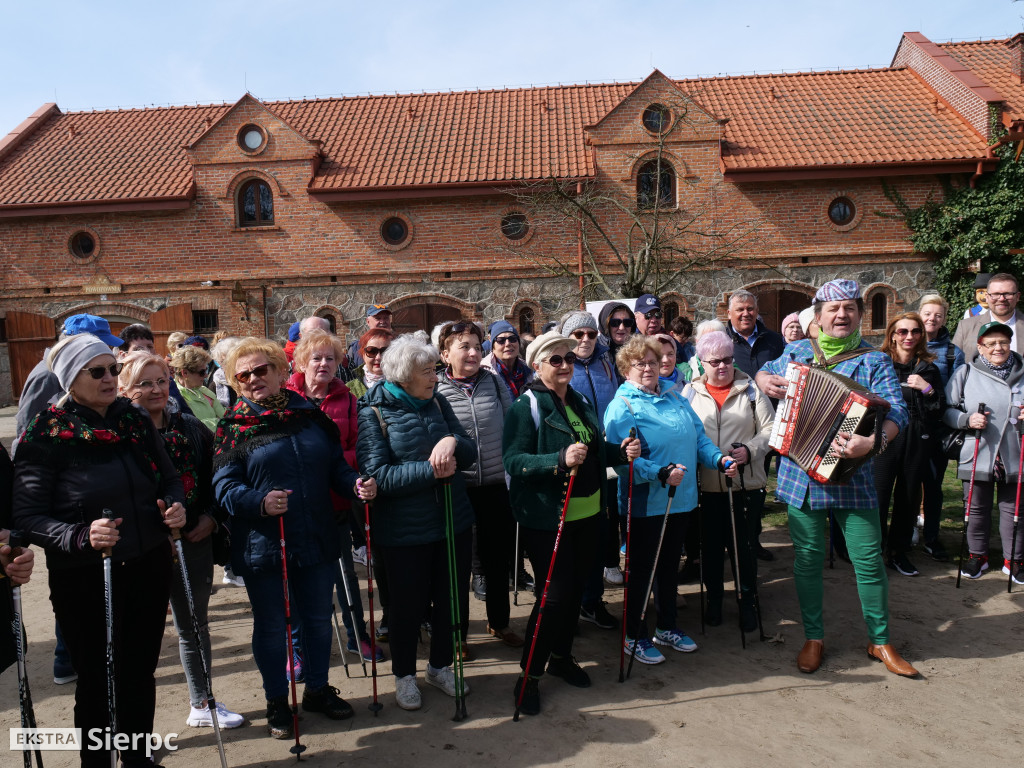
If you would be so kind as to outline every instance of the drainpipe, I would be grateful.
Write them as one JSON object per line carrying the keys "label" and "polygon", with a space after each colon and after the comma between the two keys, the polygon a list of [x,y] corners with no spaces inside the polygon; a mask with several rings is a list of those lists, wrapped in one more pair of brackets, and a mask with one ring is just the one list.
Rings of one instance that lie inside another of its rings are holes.
{"label": "drainpipe", "polygon": [[[585,311],[586,307],[584,292],[584,261],[582,237],[583,237],[583,226],[581,217],[578,223],[578,229],[577,233],[578,239],[578,272],[579,276],[578,281],[580,296],[580,309]],[[582,183],[577,181],[576,192],[577,196],[582,195]]]}
{"label": "drainpipe", "polygon": [[977,180],[982,176],[983,168],[983,163],[979,160],[977,164],[976,171],[970,180],[969,185],[972,190],[976,187]]}

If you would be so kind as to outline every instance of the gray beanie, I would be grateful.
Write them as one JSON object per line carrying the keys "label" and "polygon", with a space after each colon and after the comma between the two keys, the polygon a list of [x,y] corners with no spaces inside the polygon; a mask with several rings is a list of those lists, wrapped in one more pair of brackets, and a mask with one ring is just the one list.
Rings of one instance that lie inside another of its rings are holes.
{"label": "gray beanie", "polygon": [[47,360],[48,367],[56,376],[63,391],[67,392],[79,373],[93,359],[102,355],[113,355],[112,348],[95,336],[84,333],[68,337],[52,349]]}
{"label": "gray beanie", "polygon": [[588,328],[596,331],[599,330],[596,318],[589,312],[582,310],[576,310],[568,313],[562,317],[561,322],[560,331],[563,335],[567,336],[571,335],[573,331],[583,328]]}

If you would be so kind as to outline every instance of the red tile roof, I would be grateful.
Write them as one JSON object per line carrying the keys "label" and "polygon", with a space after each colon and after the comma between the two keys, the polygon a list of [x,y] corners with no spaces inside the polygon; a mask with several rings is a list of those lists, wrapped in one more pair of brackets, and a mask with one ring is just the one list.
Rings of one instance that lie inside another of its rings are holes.
{"label": "red tile roof", "polygon": [[[1011,66],[1012,51],[1009,44],[1013,39],[1008,40],[991,40],[968,42],[951,42],[939,44],[941,48],[962,64],[968,67],[983,81],[997,91],[1004,98],[1009,117],[1015,120],[1024,119],[1024,84],[1018,76],[1013,73]],[[1018,45],[1024,44],[1024,41],[1017,40]]]}
{"label": "red tile roof", "polygon": [[[589,177],[596,173],[584,126],[595,124],[635,89],[636,83],[273,102],[266,106],[309,138],[320,141],[324,158],[309,188],[314,192],[498,183],[555,176],[566,178]],[[678,81],[681,89],[712,114],[727,119],[722,163],[726,172],[870,167],[881,164],[943,163],[976,159],[985,155],[985,142],[953,110],[937,108],[934,93],[909,69],[889,69],[732,77]],[[38,130],[0,142],[0,208],[90,203],[188,199],[193,191],[193,171],[183,147],[196,139],[231,108],[227,105],[202,106],[43,115]],[[946,44],[955,56],[968,56],[983,78],[996,78],[1003,53],[994,45]],[[993,83],[1016,104],[1024,103],[1024,86]]]}

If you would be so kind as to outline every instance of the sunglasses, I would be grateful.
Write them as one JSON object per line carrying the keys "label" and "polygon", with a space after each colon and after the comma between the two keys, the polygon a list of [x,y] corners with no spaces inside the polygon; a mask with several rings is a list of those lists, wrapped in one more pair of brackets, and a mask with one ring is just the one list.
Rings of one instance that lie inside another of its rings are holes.
{"label": "sunglasses", "polygon": [[608,321],[609,328],[617,328],[622,327],[631,328],[635,328],[635,320],[632,318],[613,318]]}
{"label": "sunglasses", "polygon": [[379,347],[371,346],[366,346],[363,352],[363,358],[372,357],[376,357],[383,354],[388,348],[388,346]]}
{"label": "sunglasses", "polygon": [[903,337],[909,335],[914,336],[918,336],[922,334],[921,328],[905,329],[907,328],[899,328],[894,331],[895,336]]}
{"label": "sunglasses", "polygon": [[239,372],[235,374],[235,379],[240,382],[244,383],[249,381],[252,376],[256,376],[258,378],[264,378],[271,366],[267,363],[256,367],[250,370]]}
{"label": "sunglasses", "polygon": [[588,330],[580,329],[580,330],[573,331],[571,335],[578,340],[581,340],[585,338],[591,340],[596,339],[598,335],[597,331],[593,330]]}
{"label": "sunglasses", "polygon": [[720,359],[708,359],[703,361],[705,366],[715,367],[732,365],[734,359],[731,355]]}
{"label": "sunglasses", "polygon": [[662,319],[662,312],[659,308],[658,309],[643,313],[646,319]]}
{"label": "sunglasses", "polygon": [[101,380],[108,371],[113,377],[117,377],[123,368],[123,363],[115,363],[108,366],[94,366],[81,369],[84,372],[88,372],[91,378],[95,380]]}
{"label": "sunglasses", "polygon": [[547,361],[552,367],[556,368],[561,367],[563,363],[571,366],[575,364],[577,358],[576,354],[570,351],[564,355],[552,355]]}
{"label": "sunglasses", "polygon": [[499,345],[505,345],[519,342],[519,337],[514,335],[506,335],[494,339],[492,344]]}

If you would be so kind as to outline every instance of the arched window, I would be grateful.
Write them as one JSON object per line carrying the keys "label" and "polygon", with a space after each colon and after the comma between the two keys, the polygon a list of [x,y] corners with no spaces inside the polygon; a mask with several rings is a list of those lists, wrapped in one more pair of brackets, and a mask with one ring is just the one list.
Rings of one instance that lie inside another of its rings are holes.
{"label": "arched window", "polygon": [[641,209],[652,209],[656,207],[675,208],[676,180],[675,171],[669,162],[663,158],[657,158],[644,163],[640,168],[637,175],[637,206]]}
{"label": "arched window", "polygon": [[679,316],[680,312],[678,303],[674,301],[666,301],[662,303],[663,317],[663,324],[666,329],[670,322]]}
{"label": "arched window", "polygon": [[519,320],[518,324],[520,334],[528,333],[533,335],[535,332],[534,327],[535,319],[534,310],[530,307],[523,307],[519,313]]}
{"label": "arched window", "polygon": [[240,227],[255,226],[265,226],[274,224],[273,196],[268,184],[260,179],[254,179],[247,182],[240,188],[238,196],[238,222]]}
{"label": "arched window", "polygon": [[887,297],[883,292],[879,291],[871,298],[871,330],[885,330],[887,323]]}

